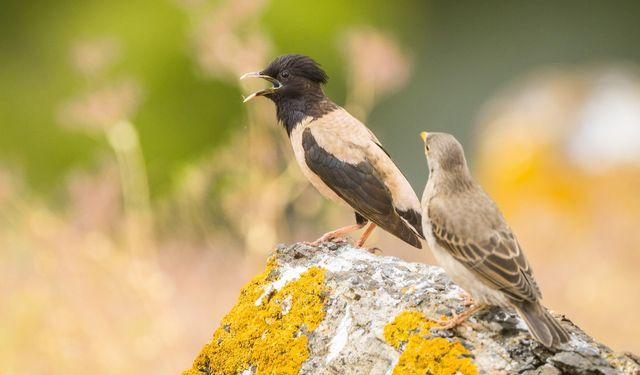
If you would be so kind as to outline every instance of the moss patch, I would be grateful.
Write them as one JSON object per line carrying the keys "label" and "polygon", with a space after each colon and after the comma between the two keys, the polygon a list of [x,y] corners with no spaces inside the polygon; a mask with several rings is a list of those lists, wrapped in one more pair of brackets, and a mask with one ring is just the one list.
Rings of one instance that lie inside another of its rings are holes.
{"label": "moss patch", "polygon": [[393,375],[416,374],[422,374],[429,373],[434,375],[457,374],[478,374],[477,368],[469,356],[469,351],[459,342],[452,342],[442,337],[431,337],[429,329],[438,323],[429,320],[420,312],[405,311],[400,314],[391,322],[384,327],[384,334],[386,341],[401,352],[400,358],[393,371]]}
{"label": "moss patch", "polygon": [[206,344],[194,362],[192,369],[185,371],[182,375],[225,374],[239,374],[248,369],[254,369],[256,374],[297,374],[303,363],[309,356],[306,333],[314,331],[325,316],[323,298],[321,294],[324,290],[324,269],[317,267],[312,267],[300,275],[299,279],[285,284],[281,289],[263,297],[257,307],[256,302],[269,284],[277,280],[276,265],[271,261],[266,269],[251,280],[242,290],[238,302],[222,321],[220,327],[216,330],[210,343]]}

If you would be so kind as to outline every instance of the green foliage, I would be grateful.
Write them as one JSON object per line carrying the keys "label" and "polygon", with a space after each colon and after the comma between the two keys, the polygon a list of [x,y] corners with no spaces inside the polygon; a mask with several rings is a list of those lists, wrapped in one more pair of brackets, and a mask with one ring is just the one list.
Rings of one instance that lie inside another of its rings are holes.
{"label": "green foliage", "polygon": [[[15,1],[5,4],[0,20],[0,79],[2,85],[0,92],[0,159],[11,166],[23,169],[29,184],[44,192],[52,192],[59,188],[63,177],[74,167],[86,168],[97,165],[101,156],[109,150],[102,137],[90,137],[61,127],[58,114],[66,100],[87,91],[90,84],[74,68],[69,55],[73,45],[79,41],[105,38],[115,41],[119,47],[118,58],[108,70],[106,79],[133,78],[140,85],[142,93],[139,109],[130,119],[137,128],[146,160],[152,194],[156,195],[171,189],[171,176],[186,162],[194,160],[226,140],[231,132],[241,129],[244,115],[238,87],[230,81],[223,82],[202,73],[194,58],[193,35],[198,30],[194,25],[222,2],[176,1],[61,1],[33,4]],[[384,1],[377,1],[379,8],[366,1],[348,2],[311,2],[304,5],[294,1],[278,1],[268,5],[259,25],[275,39],[274,53],[293,51],[310,54],[323,62],[334,78],[328,91],[339,100],[345,96],[344,69],[337,50],[340,33],[354,25],[379,24],[390,26],[406,18],[408,7],[396,6],[387,9]],[[189,14],[188,6],[197,7],[196,18]]]}

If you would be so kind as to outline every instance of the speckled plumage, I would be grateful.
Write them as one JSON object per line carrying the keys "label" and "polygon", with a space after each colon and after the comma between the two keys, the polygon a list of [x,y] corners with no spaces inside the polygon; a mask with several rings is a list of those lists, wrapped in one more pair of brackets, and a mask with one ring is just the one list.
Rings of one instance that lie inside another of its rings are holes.
{"label": "speckled plumage", "polygon": [[553,346],[568,341],[567,333],[540,303],[541,293],[533,275],[532,270],[515,236],[494,202],[473,179],[469,171],[462,147],[453,136],[443,133],[430,133],[425,140],[425,151],[430,167],[429,177],[422,199],[422,215],[424,235],[437,260],[452,279],[470,294],[477,303],[510,307],[514,307],[527,323],[531,332],[537,340],[547,346]]}

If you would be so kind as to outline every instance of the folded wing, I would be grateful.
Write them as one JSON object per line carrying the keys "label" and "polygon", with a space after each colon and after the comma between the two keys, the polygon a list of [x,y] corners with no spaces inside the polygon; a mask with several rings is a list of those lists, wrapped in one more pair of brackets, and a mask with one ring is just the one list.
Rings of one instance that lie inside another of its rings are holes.
{"label": "folded wing", "polygon": [[[505,293],[513,303],[520,303],[528,301],[537,301],[542,295],[533,277],[532,270],[511,230],[499,220],[490,221],[489,219],[476,221],[471,229],[463,216],[455,213],[463,211],[458,207],[448,207],[445,200],[434,197],[429,204],[429,213],[433,234],[437,243],[471,271],[485,284]],[[465,207],[464,211],[472,211],[480,218],[501,218],[501,214],[493,204],[487,205],[474,204],[474,207]],[[490,207],[491,212],[479,212]]]}
{"label": "folded wing", "polygon": [[[386,173],[379,170],[380,156],[375,154],[368,145],[350,141],[344,141],[339,137],[331,137],[331,143],[332,152],[328,152],[318,141],[311,127],[304,130],[302,137],[303,148],[305,152],[305,161],[310,170],[314,173],[331,189],[361,215],[392,234],[415,247],[421,248],[420,236],[415,228],[410,224],[411,220],[420,224],[420,214],[412,209],[398,209],[389,186],[385,183]],[[378,145],[372,143],[384,157],[389,158]],[[340,159],[343,154],[345,159]]]}

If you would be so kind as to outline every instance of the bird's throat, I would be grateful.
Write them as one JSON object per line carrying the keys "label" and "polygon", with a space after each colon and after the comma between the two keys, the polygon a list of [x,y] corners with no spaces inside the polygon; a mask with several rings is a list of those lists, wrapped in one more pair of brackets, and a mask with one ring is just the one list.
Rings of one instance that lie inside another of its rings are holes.
{"label": "bird's throat", "polygon": [[295,127],[302,122],[307,115],[305,113],[305,105],[304,101],[295,99],[288,99],[286,100],[274,100],[276,104],[276,113],[278,121],[285,129],[289,137],[295,128]]}
{"label": "bird's throat", "polygon": [[295,127],[301,123],[305,118],[310,117],[316,119],[339,108],[339,107],[324,95],[307,95],[294,98],[286,98],[274,97],[273,99],[277,108],[277,118],[290,136]]}

